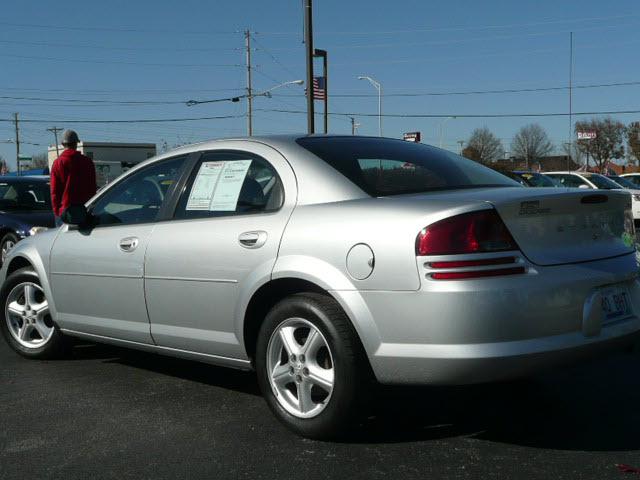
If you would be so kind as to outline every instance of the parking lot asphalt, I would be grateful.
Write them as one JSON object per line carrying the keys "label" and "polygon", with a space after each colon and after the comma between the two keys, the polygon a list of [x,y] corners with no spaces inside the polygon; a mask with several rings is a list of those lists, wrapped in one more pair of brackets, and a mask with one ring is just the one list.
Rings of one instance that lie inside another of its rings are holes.
{"label": "parking lot asphalt", "polygon": [[468,387],[442,388],[387,388],[379,392],[374,413],[350,439],[334,443],[305,440],[290,433],[275,420],[259,394],[254,375],[171,358],[96,345],[76,346],[70,360],[34,361],[20,358],[2,342],[0,346],[0,479],[48,478],[83,479],[201,478],[300,479],[331,478],[462,478],[619,479],[639,477],[619,472],[615,464],[640,465],[640,354],[622,353],[515,382]]}

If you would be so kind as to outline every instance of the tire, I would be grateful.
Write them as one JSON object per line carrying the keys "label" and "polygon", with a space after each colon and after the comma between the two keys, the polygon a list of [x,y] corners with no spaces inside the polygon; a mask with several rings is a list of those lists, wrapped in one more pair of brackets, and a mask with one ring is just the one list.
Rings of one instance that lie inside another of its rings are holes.
{"label": "tire", "polygon": [[0,267],[3,265],[10,250],[18,243],[19,239],[15,233],[9,232],[3,236],[0,242]]}
{"label": "tire", "polygon": [[49,312],[48,302],[45,296],[38,276],[31,268],[27,267],[16,271],[7,278],[0,290],[0,329],[8,344],[18,353],[26,358],[42,359],[58,358],[66,353],[68,344],[65,338],[54,323]]}
{"label": "tire", "polygon": [[290,296],[276,304],[268,314],[259,331],[256,350],[256,367],[259,385],[267,403],[277,418],[291,430],[305,437],[320,439],[329,439],[344,436],[365,413],[372,375],[364,350],[351,323],[337,302],[328,296],[312,293],[304,293]]}

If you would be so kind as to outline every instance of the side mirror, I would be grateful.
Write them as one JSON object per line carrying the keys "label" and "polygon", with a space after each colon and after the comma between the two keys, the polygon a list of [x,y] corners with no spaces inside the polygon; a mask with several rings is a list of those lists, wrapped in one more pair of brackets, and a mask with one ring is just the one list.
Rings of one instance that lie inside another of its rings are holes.
{"label": "side mirror", "polygon": [[90,215],[84,205],[72,205],[63,212],[61,216],[61,220],[66,224],[80,226],[84,226],[89,223]]}
{"label": "side mirror", "polygon": [[585,184],[581,184],[577,187],[580,189],[589,189],[591,188],[587,185]]}

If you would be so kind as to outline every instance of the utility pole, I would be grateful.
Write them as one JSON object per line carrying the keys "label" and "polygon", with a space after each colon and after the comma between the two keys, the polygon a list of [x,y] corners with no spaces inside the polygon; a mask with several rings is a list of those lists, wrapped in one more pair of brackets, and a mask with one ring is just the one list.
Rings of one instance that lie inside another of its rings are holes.
{"label": "utility pole", "polygon": [[327,134],[328,132],[328,68],[327,51],[320,49],[314,49],[314,57],[322,58],[323,64],[324,88],[324,133]]}
{"label": "utility pole", "polygon": [[252,122],[252,82],[251,59],[251,31],[247,29],[245,32],[246,62],[247,72],[247,98],[248,106],[247,117],[248,121],[247,125],[248,131],[248,135],[252,136],[253,131]]}
{"label": "utility pole", "polygon": [[63,128],[61,128],[54,126],[55,127],[47,128],[46,130],[53,133],[55,138],[56,158],[59,157],[59,151],[58,136],[58,132],[63,130]]}
{"label": "utility pole", "polygon": [[[573,32],[570,32],[570,51],[569,74],[569,138],[569,142],[572,142],[573,136],[572,110],[572,88],[573,66]],[[567,158],[567,170],[569,167],[569,161]]]}
{"label": "utility pole", "polygon": [[355,121],[355,117],[349,117],[351,121],[352,136],[353,135],[355,135],[358,127],[361,125]]}
{"label": "utility pole", "polygon": [[307,78],[306,84],[307,88],[307,109],[308,131],[309,135],[315,133],[315,119],[314,106],[313,83],[313,79],[314,75],[313,70],[313,58],[314,50],[313,46],[312,17],[312,0],[304,0],[304,9],[305,29],[304,33],[306,56]]}
{"label": "utility pole", "polygon": [[16,163],[18,177],[20,174],[20,158],[19,160],[20,152],[19,129],[19,123],[18,112],[14,113],[15,133],[16,156]]}
{"label": "utility pole", "polygon": [[463,149],[463,146],[465,142],[464,140],[457,140],[459,141],[455,142],[459,144],[459,154],[461,154]]}

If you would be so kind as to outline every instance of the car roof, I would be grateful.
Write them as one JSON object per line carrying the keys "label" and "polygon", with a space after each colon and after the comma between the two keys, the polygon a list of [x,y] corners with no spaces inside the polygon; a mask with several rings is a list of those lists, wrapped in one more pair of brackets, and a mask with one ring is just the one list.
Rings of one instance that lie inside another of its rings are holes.
{"label": "car roof", "polygon": [[49,181],[50,177],[46,175],[34,175],[30,176],[0,176],[0,182],[9,183],[18,183],[35,182],[33,181],[40,182],[44,182]]}

